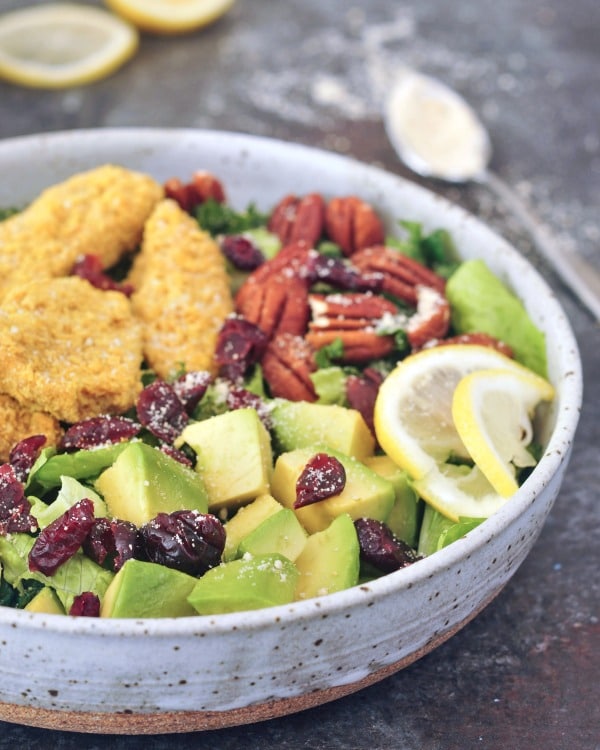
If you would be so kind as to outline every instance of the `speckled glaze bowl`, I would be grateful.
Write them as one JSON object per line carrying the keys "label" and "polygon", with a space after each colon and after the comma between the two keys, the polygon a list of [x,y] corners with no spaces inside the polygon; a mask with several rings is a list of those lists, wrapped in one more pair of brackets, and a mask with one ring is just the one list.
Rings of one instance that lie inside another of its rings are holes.
{"label": "speckled glaze bowl", "polygon": [[495,597],[529,553],[556,498],[567,465],[581,404],[581,368],[576,344],[564,312],[538,273],[507,243],[463,210],[400,178],[343,157],[300,146],[236,134],[183,130],[122,129],[66,132],[0,142],[0,205],[23,205],[45,187],[81,170],[110,162],[145,171],[162,181],[174,175],[187,180],[194,169],[209,169],[223,180],[232,203],[241,208],[252,200],[265,211],[286,193],[320,191],[327,196],[357,194],[376,205],[392,229],[398,217],[419,220],[429,229],[447,227],[464,258],[481,257],[522,297],[535,323],[548,334],[550,376],[557,389],[557,399],[541,430],[547,449],[535,471],[505,507],[460,541],[404,570],[337,594],[285,606],[247,613],[164,620],[105,620],[36,614],[0,607],[0,720],[84,732],[126,734],[159,733],[210,729],[275,717],[329,701],[376,682],[423,656],[460,629]]}

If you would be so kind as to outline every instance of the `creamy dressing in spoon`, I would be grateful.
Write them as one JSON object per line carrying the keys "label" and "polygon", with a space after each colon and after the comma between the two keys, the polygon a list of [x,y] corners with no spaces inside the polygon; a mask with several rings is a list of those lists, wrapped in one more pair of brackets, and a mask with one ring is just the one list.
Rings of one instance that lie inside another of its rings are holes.
{"label": "creamy dressing in spoon", "polygon": [[465,101],[460,96],[437,81],[421,74],[413,72],[406,72],[400,75],[387,100],[386,125],[388,136],[406,164],[416,172],[425,176],[433,176],[449,181],[460,182],[483,177],[491,152],[491,145],[486,131]]}

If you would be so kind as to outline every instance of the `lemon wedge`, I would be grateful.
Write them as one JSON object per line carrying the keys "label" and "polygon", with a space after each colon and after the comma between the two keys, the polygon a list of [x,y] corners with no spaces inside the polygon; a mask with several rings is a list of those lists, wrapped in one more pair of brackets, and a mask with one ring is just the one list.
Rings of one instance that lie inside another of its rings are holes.
{"label": "lemon wedge", "polygon": [[148,31],[161,34],[175,34],[188,32],[210,24],[228,11],[233,4],[235,0],[105,0],[106,5],[125,19],[144,31]]}
{"label": "lemon wedge", "polygon": [[516,469],[533,466],[537,462],[527,448],[533,437],[532,419],[536,406],[543,401],[551,401],[555,395],[551,383],[531,372],[516,372],[504,370],[483,370],[466,375],[457,385],[452,398],[452,414],[456,429],[472,459],[498,493],[504,497],[510,497],[518,488]]}
{"label": "lemon wedge", "polygon": [[0,76],[11,82],[31,87],[44,88],[62,88],[89,83],[110,75],[133,55],[138,45],[138,32],[134,27],[104,10],[83,5],[50,3],[0,15]]}

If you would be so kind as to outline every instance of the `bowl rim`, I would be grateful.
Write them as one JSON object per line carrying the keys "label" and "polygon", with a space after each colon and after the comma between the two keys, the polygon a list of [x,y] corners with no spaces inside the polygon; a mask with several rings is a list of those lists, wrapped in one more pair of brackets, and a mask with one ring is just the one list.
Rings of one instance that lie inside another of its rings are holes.
{"label": "bowl rim", "polygon": [[565,364],[561,386],[560,403],[556,413],[556,421],[543,456],[532,473],[509,502],[458,541],[406,568],[361,585],[322,597],[257,610],[215,615],[196,615],[192,617],[129,619],[90,618],[29,612],[0,605],[0,626],[13,625],[47,633],[116,635],[123,637],[183,635],[199,631],[215,633],[236,630],[259,630],[273,623],[283,624],[293,620],[342,611],[416,586],[455,564],[485,545],[515,522],[534,502],[538,492],[549,483],[569,456],[581,409],[583,391],[582,368],[577,342],[565,313],[549,286],[536,269],[517,250],[481,219],[456,204],[416,183],[375,165],[368,164],[350,156],[295,142],[232,131],[189,128],[163,128],[131,126],[65,130],[0,139],[0,164],[17,150],[35,147],[45,155],[58,146],[92,145],[95,139],[103,138],[103,145],[117,144],[132,138],[143,144],[168,143],[179,138],[200,142],[217,138],[233,146],[257,150],[275,148],[302,158],[323,158],[334,167],[359,169],[375,183],[383,182],[409,192],[425,201],[434,201],[442,213],[455,212],[469,231],[485,231],[500,245],[510,261],[522,264],[542,292],[559,341],[558,350],[560,362],[569,356],[569,369]]}

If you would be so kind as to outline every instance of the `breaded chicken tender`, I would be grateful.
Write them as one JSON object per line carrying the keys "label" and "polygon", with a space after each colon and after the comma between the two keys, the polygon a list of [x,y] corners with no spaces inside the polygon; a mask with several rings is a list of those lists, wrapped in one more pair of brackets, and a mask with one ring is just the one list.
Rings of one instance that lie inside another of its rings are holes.
{"label": "breaded chicken tender", "polygon": [[63,432],[59,423],[56,419],[47,413],[32,411],[22,406],[13,398],[5,394],[0,394],[0,425],[2,425],[0,432],[0,462],[7,462],[11,451],[15,444],[24,439],[33,435],[46,435],[46,446],[56,445],[62,436]]}
{"label": "breaded chicken tender", "polygon": [[105,268],[114,265],[124,254],[137,248],[141,240],[144,222],[163,196],[163,187],[147,175],[111,165],[105,165],[80,174],[47,189],[23,211],[0,223],[0,302],[10,288],[35,279],[59,277],[69,275],[77,259],[84,254],[94,254],[100,257]]}
{"label": "breaded chicken tender", "polygon": [[213,359],[218,332],[226,318],[234,309],[224,259],[216,242],[186,213],[172,200],[167,199],[160,203],[146,223],[141,251],[135,259],[129,279],[135,290],[132,299],[133,310],[143,325],[144,354],[147,362],[161,377],[166,378],[183,367],[187,370],[214,370]]}
{"label": "breaded chicken tender", "polygon": [[98,290],[78,276],[58,279],[37,280],[9,292],[0,306],[0,336],[2,360],[0,371],[0,393],[7,393],[29,410],[47,412],[60,421],[74,422],[103,413],[122,413],[133,405],[141,387],[140,370],[142,359],[141,333],[139,325],[133,317],[129,300],[119,292]]}

